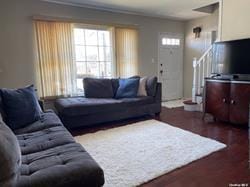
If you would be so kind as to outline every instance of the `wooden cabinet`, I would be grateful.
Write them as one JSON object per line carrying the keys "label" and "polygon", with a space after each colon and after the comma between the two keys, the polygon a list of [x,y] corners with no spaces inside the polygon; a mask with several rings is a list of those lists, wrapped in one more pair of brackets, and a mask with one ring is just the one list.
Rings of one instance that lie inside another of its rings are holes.
{"label": "wooden cabinet", "polygon": [[206,112],[212,114],[214,117],[224,121],[228,121],[229,117],[229,109],[228,104],[230,97],[229,92],[230,94],[230,83],[212,82],[207,81],[206,84],[206,97],[205,102],[206,100],[205,107],[206,108],[205,110]]}
{"label": "wooden cabinet", "polygon": [[249,122],[248,121],[249,115],[248,109],[249,111],[250,95],[250,84],[235,83],[231,83],[230,92],[230,98],[231,98],[229,107],[230,109],[229,110],[230,112],[229,121],[233,123],[240,123],[240,124]]}
{"label": "wooden cabinet", "polygon": [[230,122],[236,124],[247,124],[248,122],[249,109],[250,97],[250,82],[246,81],[238,81],[222,80],[206,79],[205,90],[205,95],[204,112],[212,114],[215,118],[226,122]]}

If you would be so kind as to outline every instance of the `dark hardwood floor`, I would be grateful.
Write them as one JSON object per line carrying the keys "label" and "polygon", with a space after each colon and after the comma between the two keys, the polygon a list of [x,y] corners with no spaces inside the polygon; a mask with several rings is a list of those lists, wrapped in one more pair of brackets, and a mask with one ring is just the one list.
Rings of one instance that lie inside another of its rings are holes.
{"label": "dark hardwood floor", "polygon": [[[218,122],[213,122],[211,117],[206,117],[205,122],[202,119],[202,113],[198,112],[190,112],[184,111],[182,107],[173,109],[168,109],[163,107],[160,115],[154,118],[156,119],[172,125],[173,126],[181,128],[211,139],[217,140],[227,145],[227,147],[217,152],[213,153],[208,156],[198,160],[155,179],[141,186],[144,187],[159,187],[163,186],[176,187],[194,187],[198,186],[205,187],[230,186],[230,184],[248,184],[250,187],[250,182],[249,157],[248,130],[247,126],[239,126]],[[95,127],[87,128],[72,132],[73,135],[77,135],[96,131],[102,129],[106,129],[124,125],[147,119],[150,117],[145,117],[136,119],[100,125]]]}

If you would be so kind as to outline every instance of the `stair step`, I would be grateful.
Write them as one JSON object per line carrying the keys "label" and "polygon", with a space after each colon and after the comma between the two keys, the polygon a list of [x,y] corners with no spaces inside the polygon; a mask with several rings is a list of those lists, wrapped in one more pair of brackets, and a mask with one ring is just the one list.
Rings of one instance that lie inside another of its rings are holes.
{"label": "stair step", "polygon": [[184,110],[187,111],[201,111],[202,109],[202,104],[199,104],[195,102],[192,102],[192,100],[187,100],[183,102],[184,104]]}
{"label": "stair step", "polygon": [[187,100],[183,102],[184,104],[189,105],[197,105],[197,103],[196,102],[192,102],[192,100]]}
{"label": "stair step", "polygon": [[202,97],[202,94],[197,94],[194,96]]}

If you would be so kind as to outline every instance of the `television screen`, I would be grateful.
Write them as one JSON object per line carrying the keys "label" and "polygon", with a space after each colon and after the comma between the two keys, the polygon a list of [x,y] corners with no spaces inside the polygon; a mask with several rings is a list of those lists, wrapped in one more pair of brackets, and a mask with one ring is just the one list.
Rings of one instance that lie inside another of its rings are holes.
{"label": "television screen", "polygon": [[250,39],[242,39],[244,40],[240,40],[221,42],[217,42],[213,44],[212,53],[212,73],[219,74],[250,74]]}

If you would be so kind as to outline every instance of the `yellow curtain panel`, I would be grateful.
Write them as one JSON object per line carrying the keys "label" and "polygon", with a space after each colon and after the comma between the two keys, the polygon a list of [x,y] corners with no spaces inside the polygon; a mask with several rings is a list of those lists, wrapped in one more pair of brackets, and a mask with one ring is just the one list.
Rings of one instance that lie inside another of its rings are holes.
{"label": "yellow curtain panel", "polygon": [[46,98],[61,96],[70,96],[76,94],[76,72],[76,68],[74,64],[73,45],[73,34],[72,30],[73,28],[71,23],[56,22],[46,21],[34,21],[36,44],[37,57],[36,61],[37,79],[37,85],[39,97]]}
{"label": "yellow curtain panel", "polygon": [[116,73],[118,77],[124,78],[129,77],[134,75],[138,75],[138,30],[134,29],[126,28],[116,28],[115,31],[115,36],[116,56]]}

